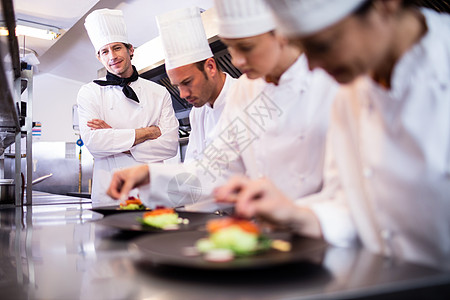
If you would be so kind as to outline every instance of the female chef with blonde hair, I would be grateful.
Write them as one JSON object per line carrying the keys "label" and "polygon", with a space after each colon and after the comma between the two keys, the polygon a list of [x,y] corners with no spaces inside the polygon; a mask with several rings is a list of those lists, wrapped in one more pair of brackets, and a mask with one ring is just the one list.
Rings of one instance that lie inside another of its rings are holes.
{"label": "female chef with blonde hair", "polygon": [[299,233],[324,238],[334,245],[347,245],[359,239],[367,249],[379,254],[450,270],[450,38],[450,16],[427,9],[419,9],[399,0],[337,0],[329,1],[287,0],[269,0],[281,32],[299,44],[306,52],[311,67],[322,67],[338,81],[345,84],[338,93],[333,107],[327,151],[330,158],[325,178],[339,177],[343,190],[338,193],[326,193],[327,179],[323,193],[312,196],[310,204],[305,198],[296,204],[270,181],[265,179],[253,181],[247,178],[235,178],[215,193],[219,201],[237,201],[236,208],[237,212],[248,217],[259,215],[295,227]]}

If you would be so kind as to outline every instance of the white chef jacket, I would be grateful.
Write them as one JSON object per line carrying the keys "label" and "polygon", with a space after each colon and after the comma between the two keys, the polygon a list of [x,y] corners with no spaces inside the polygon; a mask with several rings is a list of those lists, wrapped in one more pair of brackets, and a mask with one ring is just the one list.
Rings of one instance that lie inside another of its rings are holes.
{"label": "white chef jacket", "polygon": [[340,90],[334,104],[329,136],[330,164],[326,178],[332,178],[338,172],[342,181],[343,193],[331,197],[329,193],[319,203],[320,194],[310,198],[316,200],[310,203],[318,216],[326,239],[334,244],[343,245],[350,243],[357,233],[364,246],[374,252],[437,267],[450,269],[450,39],[445,37],[450,37],[450,17],[424,8],[428,31],[425,36],[404,55],[394,67],[391,90],[385,90],[366,76]]}
{"label": "white chef jacket", "polygon": [[[80,130],[81,136],[89,151],[94,158],[92,197],[92,206],[101,206],[117,204],[117,202],[105,194],[111,180],[112,175],[115,170],[139,164],[153,162],[161,162],[176,155],[178,147],[178,122],[175,116],[170,95],[164,87],[142,78],[129,84],[138,97],[140,104],[124,96],[121,86],[101,86],[93,82],[87,84],[81,87],[77,97]],[[160,128],[162,135],[156,139],[146,141],[137,145],[133,146],[135,138],[135,129],[151,126],[155,125]],[[87,120],[100,119],[111,125],[112,129],[105,129],[91,130],[87,125]],[[129,150],[131,154],[122,153]]]}
{"label": "white chef jacket", "polygon": [[189,142],[186,150],[184,162],[186,163],[197,158],[200,159],[199,155],[201,155],[204,150],[217,135],[216,126],[222,113],[226,103],[225,99],[228,91],[237,79],[236,79],[225,73],[226,75],[224,84],[212,107],[209,102],[201,107],[193,107],[190,112],[189,118],[191,127],[189,138]]}
{"label": "white chef jacket", "polygon": [[318,70],[311,72],[308,67],[306,57],[302,55],[281,77],[278,86],[261,79],[250,80],[244,75],[240,77],[228,93],[226,106],[218,125],[218,137],[205,148],[202,159],[181,165],[161,166],[150,164],[150,199],[143,199],[148,206],[157,204],[175,206],[207,200],[212,200],[211,194],[213,188],[225,182],[232,174],[241,173],[253,178],[265,176],[271,179],[289,196],[298,197],[317,192],[321,189],[322,183],[325,140],[329,121],[329,114],[337,85],[325,72]]}

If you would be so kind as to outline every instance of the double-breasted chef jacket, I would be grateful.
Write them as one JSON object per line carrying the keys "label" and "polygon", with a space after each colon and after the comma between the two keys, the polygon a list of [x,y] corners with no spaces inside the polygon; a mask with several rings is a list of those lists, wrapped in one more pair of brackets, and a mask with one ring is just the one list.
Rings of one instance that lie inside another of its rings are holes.
{"label": "double-breasted chef jacket", "polygon": [[[164,87],[143,78],[130,83],[130,87],[134,90],[138,97],[139,103],[127,98],[122,91],[122,87],[115,85],[101,86],[93,82],[83,85],[78,94],[78,107],[80,134],[87,148],[94,158],[93,181],[92,193],[91,197],[93,206],[117,205],[117,201],[105,195],[114,171],[120,169],[144,163],[160,163],[176,155],[179,146],[178,139],[178,121],[175,116],[170,95]],[[159,127],[162,135],[156,139],[147,141],[133,146],[135,139],[135,129],[151,126],[155,125]],[[92,130],[87,125],[87,120],[101,119],[113,128]],[[124,153],[129,150],[130,154]]]}

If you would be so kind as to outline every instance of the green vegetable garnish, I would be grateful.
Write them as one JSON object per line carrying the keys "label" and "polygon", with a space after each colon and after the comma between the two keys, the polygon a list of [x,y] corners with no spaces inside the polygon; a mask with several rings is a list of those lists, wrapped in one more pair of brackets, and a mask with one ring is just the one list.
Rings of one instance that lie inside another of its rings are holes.
{"label": "green vegetable garnish", "polygon": [[148,216],[143,218],[138,218],[137,220],[144,225],[162,229],[170,225],[177,225],[181,222],[179,222],[179,218],[177,213],[172,213],[170,214],[164,214],[152,216]]}

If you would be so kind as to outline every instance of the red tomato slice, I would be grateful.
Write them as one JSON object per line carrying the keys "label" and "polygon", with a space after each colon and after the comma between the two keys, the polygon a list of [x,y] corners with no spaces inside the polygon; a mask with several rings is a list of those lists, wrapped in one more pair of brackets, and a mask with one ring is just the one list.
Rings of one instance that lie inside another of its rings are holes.
{"label": "red tomato slice", "polygon": [[126,206],[130,204],[133,204],[142,205],[142,203],[140,199],[133,197],[129,197],[129,199],[125,200],[125,204],[121,203],[120,205],[121,207]]}
{"label": "red tomato slice", "polygon": [[257,225],[252,222],[248,220],[235,218],[221,218],[219,219],[210,220],[206,226],[208,231],[211,233],[217,232],[217,231],[228,227],[233,225],[237,225],[238,226],[243,230],[250,233],[258,234],[261,232],[260,231]]}
{"label": "red tomato slice", "polygon": [[174,209],[172,208],[158,208],[160,209],[156,209],[149,212],[144,213],[144,218],[146,217],[159,215],[166,214],[170,214],[174,213]]}

